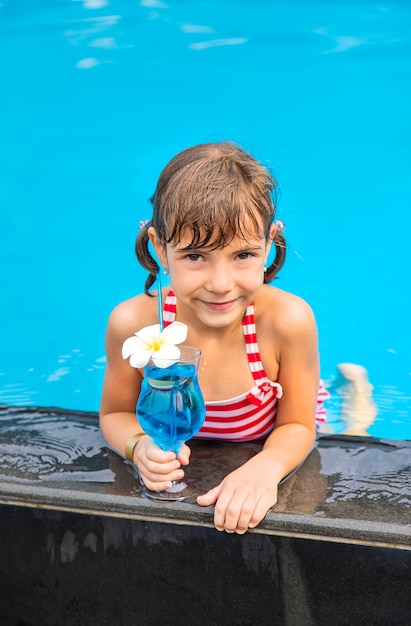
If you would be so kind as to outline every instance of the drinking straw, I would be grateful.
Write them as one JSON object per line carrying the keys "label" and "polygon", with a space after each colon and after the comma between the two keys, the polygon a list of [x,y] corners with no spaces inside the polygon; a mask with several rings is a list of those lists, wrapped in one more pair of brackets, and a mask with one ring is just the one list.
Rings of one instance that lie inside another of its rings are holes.
{"label": "drinking straw", "polygon": [[161,332],[164,328],[163,311],[163,306],[162,287],[161,280],[160,271],[157,272],[156,280],[158,295],[158,317],[160,326],[160,330]]}

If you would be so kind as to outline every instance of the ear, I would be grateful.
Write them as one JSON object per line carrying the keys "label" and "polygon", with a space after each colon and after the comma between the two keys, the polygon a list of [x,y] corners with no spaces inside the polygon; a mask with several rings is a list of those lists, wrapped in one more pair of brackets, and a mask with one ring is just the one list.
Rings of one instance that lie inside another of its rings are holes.
{"label": "ear", "polygon": [[154,227],[150,226],[147,231],[148,236],[151,243],[155,251],[157,257],[164,269],[168,269],[168,265],[166,251],[166,247],[160,240]]}
{"label": "ear", "polygon": [[269,236],[267,237],[265,249],[265,255],[266,253],[265,259],[265,263],[267,262],[272,244],[277,231],[277,225],[273,223],[270,228]]}

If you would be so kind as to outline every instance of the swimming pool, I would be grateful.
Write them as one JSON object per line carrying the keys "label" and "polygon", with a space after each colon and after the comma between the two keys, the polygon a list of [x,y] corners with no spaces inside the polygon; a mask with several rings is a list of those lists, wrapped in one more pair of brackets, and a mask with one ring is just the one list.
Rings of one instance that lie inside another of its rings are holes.
{"label": "swimming pool", "polygon": [[[133,248],[139,220],[150,215],[149,199],[162,166],[178,151],[197,142],[228,138],[239,142],[272,167],[282,186],[279,215],[286,224],[289,255],[277,285],[305,297],[315,310],[319,327],[323,379],[333,383],[337,363],[351,361],[367,368],[379,412],[369,434],[394,439],[411,438],[411,366],[409,270],[410,141],[410,4],[402,2],[209,1],[42,0],[0,3],[0,137],[0,172],[2,303],[0,314],[0,403],[15,405],[57,406],[88,411],[97,411],[104,368],[104,333],[107,317],[114,304],[141,291],[145,274],[134,259]],[[338,396],[327,406],[337,431]]]}

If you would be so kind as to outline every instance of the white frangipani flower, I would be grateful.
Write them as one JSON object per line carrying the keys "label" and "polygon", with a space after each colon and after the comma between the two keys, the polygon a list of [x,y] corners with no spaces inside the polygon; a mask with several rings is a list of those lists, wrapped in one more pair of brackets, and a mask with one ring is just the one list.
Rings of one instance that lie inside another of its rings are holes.
{"label": "white frangipani flower", "polygon": [[124,341],[122,348],[122,353],[123,359],[129,358],[130,365],[135,368],[141,368],[145,366],[151,358],[156,366],[160,368],[170,367],[180,359],[181,352],[177,345],[185,341],[187,336],[188,328],[186,324],[175,321],[160,331],[160,324],[151,325],[143,328]]}

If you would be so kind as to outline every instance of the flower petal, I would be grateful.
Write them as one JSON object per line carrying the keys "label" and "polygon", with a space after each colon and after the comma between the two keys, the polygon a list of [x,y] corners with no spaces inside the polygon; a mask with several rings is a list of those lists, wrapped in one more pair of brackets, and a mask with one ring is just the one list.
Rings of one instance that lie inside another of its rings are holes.
{"label": "flower petal", "polygon": [[135,334],[140,340],[144,342],[148,345],[151,346],[155,345],[158,340],[160,333],[160,324],[154,324],[156,325],[147,326],[141,329],[137,332]]}
{"label": "flower petal", "polygon": [[129,361],[131,366],[135,368],[141,368],[145,366],[148,362],[152,354],[152,350],[146,349],[148,350],[140,350],[133,353],[130,357]]}
{"label": "flower petal", "polygon": [[181,353],[180,349],[177,346],[169,344],[163,344],[160,349],[152,354],[152,359],[155,365],[160,368],[165,368],[170,366],[177,362],[180,359]]}
{"label": "flower petal", "polygon": [[160,341],[169,344],[177,345],[185,341],[187,337],[188,329],[187,325],[181,322],[175,321],[163,329],[160,335]]}
{"label": "flower petal", "polygon": [[122,346],[122,355],[123,359],[130,357],[133,353],[142,349],[147,349],[147,344],[135,336],[132,336],[125,340]]}

